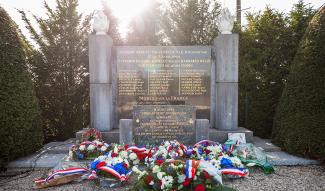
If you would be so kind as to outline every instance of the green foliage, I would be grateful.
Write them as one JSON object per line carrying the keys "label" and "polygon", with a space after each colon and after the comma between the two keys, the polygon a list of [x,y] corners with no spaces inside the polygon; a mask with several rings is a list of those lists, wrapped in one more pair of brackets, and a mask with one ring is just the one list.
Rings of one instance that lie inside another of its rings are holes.
{"label": "green foliage", "polygon": [[84,16],[77,12],[78,0],[56,0],[56,9],[52,9],[45,1],[44,6],[46,10],[47,18],[33,17],[37,23],[38,29],[32,25],[25,12],[20,11],[23,19],[36,45],[37,49],[29,49],[29,64],[34,77],[36,94],[39,99],[43,124],[43,128],[46,141],[66,139],[72,137],[77,130],[83,128],[89,123],[88,102],[89,93],[88,84],[88,35],[90,32],[90,16]]}
{"label": "green foliage", "polygon": [[168,7],[163,16],[162,23],[162,27],[164,31],[165,35],[163,41],[168,44],[177,45],[211,45],[213,40],[217,36],[218,32],[216,21],[216,18],[219,13],[220,9],[220,4],[215,0],[168,0]]}
{"label": "green foliage", "polygon": [[0,7],[0,141],[0,168],[3,168],[7,162],[18,157],[20,157],[39,149],[42,145],[43,140],[39,112],[36,98],[34,94],[32,81],[27,69],[24,49],[21,37],[19,35],[20,33],[16,24],[11,19],[4,9]]}
{"label": "green foliage", "polygon": [[263,137],[270,137],[272,130],[274,113],[283,89],[288,73],[288,69],[291,64],[304,31],[309,20],[314,13],[313,9],[309,7],[301,1],[295,5],[288,16],[278,11],[268,7],[262,12],[247,15],[248,24],[241,33],[240,43],[239,98],[239,121],[240,125],[244,126],[254,131],[254,134]]}
{"label": "green foliage", "polygon": [[274,122],[274,127],[272,137],[274,142],[282,147],[286,150],[292,153],[301,154],[318,158],[325,158],[325,87],[324,79],[325,73],[325,67],[324,63],[325,57],[325,7],[322,7],[310,22],[290,70],[288,81],[284,89],[279,105],[278,105]]}

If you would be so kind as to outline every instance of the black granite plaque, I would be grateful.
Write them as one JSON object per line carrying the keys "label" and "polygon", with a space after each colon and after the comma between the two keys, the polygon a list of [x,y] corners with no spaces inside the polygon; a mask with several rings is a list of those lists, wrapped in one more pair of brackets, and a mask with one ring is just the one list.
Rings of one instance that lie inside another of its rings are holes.
{"label": "black granite plaque", "polygon": [[211,48],[203,46],[124,46],[122,47],[116,47],[117,81],[117,98],[118,102],[117,107],[118,115],[118,119],[132,119],[133,105],[192,105],[196,107],[196,118],[203,119],[210,119],[210,78],[211,56]]}
{"label": "black granite plaque", "polygon": [[139,106],[134,106],[133,115],[134,130],[133,134],[135,143],[140,145],[153,144],[159,144],[165,140],[177,140],[185,144],[193,144],[195,141],[195,113],[196,109],[194,106],[184,105],[143,105]]}

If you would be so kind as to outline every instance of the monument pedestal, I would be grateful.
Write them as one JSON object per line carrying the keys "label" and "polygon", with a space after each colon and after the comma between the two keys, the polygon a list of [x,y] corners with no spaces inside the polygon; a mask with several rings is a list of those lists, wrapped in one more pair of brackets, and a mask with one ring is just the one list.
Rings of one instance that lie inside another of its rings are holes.
{"label": "monument pedestal", "polygon": [[[253,132],[245,128],[241,127],[239,127],[235,130],[222,130],[211,128],[210,129],[210,124],[209,124],[207,119],[197,119],[196,122],[196,142],[207,139],[221,143],[224,143],[228,138],[228,133],[243,133],[245,134],[246,142],[248,143],[252,143],[253,141]],[[101,131],[103,140],[108,143],[116,143],[131,144],[133,139],[132,136],[133,136],[132,131],[132,125],[130,129],[129,123],[132,123],[132,119],[123,119],[123,122],[121,119],[122,125],[120,122],[120,129],[113,129],[109,131],[106,131],[102,132]],[[83,130],[76,132],[76,136],[77,140],[80,140],[83,132]]]}

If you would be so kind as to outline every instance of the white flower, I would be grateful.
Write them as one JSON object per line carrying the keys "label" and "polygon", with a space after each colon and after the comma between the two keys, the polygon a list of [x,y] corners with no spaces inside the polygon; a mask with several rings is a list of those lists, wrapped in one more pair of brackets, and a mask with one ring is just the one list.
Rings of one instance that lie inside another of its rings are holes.
{"label": "white flower", "polygon": [[71,149],[69,152],[68,161],[72,160],[73,158],[73,151]]}
{"label": "white flower", "polygon": [[84,151],[86,147],[85,145],[80,145],[79,148],[80,151]]}
{"label": "white flower", "polygon": [[114,148],[114,153],[118,153],[118,149],[116,145]]}
{"label": "white flower", "polygon": [[87,148],[88,151],[93,151],[96,147],[92,144],[90,144]]}
{"label": "white flower", "polygon": [[107,147],[106,146],[102,146],[100,150],[103,152],[107,150]]}
{"label": "white flower", "polygon": [[162,178],[162,182],[161,189],[167,189],[172,187],[173,179],[173,177],[171,176],[166,176]]}
{"label": "white flower", "polygon": [[159,172],[160,171],[160,167],[157,165],[156,165],[152,168],[152,172],[155,173]]}
{"label": "white flower", "polygon": [[240,159],[236,156],[235,157],[231,157],[230,159],[233,164],[237,167],[243,167],[243,164],[242,164]]}
{"label": "white flower", "polygon": [[160,180],[162,180],[163,176],[165,173],[166,172],[158,172],[157,174],[157,178]]}
{"label": "white flower", "polygon": [[214,159],[216,155],[215,154],[214,152],[210,152],[208,155],[209,159]]}
{"label": "white flower", "polygon": [[137,159],[133,161],[133,163],[134,165],[139,164],[140,161]]}
{"label": "white flower", "polygon": [[124,159],[127,158],[128,153],[126,152],[128,151],[121,151],[119,154],[120,157]]}
{"label": "white flower", "polygon": [[103,155],[102,155],[98,157],[97,160],[102,161],[103,161],[107,158]]}
{"label": "white flower", "polygon": [[178,175],[178,183],[183,183],[185,181],[186,177],[184,174],[180,174],[182,175]]}
{"label": "white flower", "polygon": [[221,148],[218,146],[209,146],[206,148],[215,154],[217,154],[221,152]]}
{"label": "white flower", "polygon": [[138,174],[142,173],[141,172],[137,167],[138,166],[133,166],[132,169],[132,171]]}
{"label": "white flower", "polygon": [[209,161],[213,166],[219,169],[221,168],[220,165],[220,160],[213,159]]}
{"label": "white flower", "polygon": [[96,140],[93,141],[94,144],[98,145],[102,144],[100,141]]}
{"label": "white flower", "polygon": [[123,159],[119,157],[114,157],[113,160],[113,165],[123,162]]}
{"label": "white flower", "polygon": [[182,190],[183,186],[182,184],[180,185],[179,185],[177,189],[180,190]]}
{"label": "white flower", "polygon": [[137,155],[136,154],[132,152],[129,156],[129,159],[132,160],[136,160],[137,159]]}
{"label": "white flower", "polygon": [[166,141],[164,145],[166,146],[166,147],[170,145],[170,142],[168,141]]}

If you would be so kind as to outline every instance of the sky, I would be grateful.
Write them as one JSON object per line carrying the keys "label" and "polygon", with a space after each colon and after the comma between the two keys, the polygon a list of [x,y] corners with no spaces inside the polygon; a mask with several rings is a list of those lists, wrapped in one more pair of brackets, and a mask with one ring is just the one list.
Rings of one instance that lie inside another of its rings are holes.
{"label": "sky", "polygon": [[[21,9],[38,16],[45,16],[45,10],[43,4],[44,0],[0,0],[0,5],[7,11],[14,21],[18,24],[24,35],[29,36],[20,15],[15,9]],[[140,12],[144,9],[149,0],[104,0],[105,1],[110,4],[114,13],[119,19],[120,23],[120,27],[119,29],[123,36],[126,34],[129,21]],[[246,9],[242,14],[243,25],[245,24],[245,20],[244,16],[246,11],[250,11],[254,12],[262,10],[268,5],[273,8],[277,9],[284,12],[289,12],[293,4],[298,2],[298,0],[242,0],[242,9]],[[79,0],[79,11],[87,14],[99,9],[102,7],[101,3],[103,0]],[[236,6],[236,0],[219,0],[220,4],[229,8],[232,13],[235,14]],[[306,3],[308,3],[315,8],[318,8],[325,3],[325,0],[305,0]],[[55,0],[46,0],[50,6],[55,7]]]}

